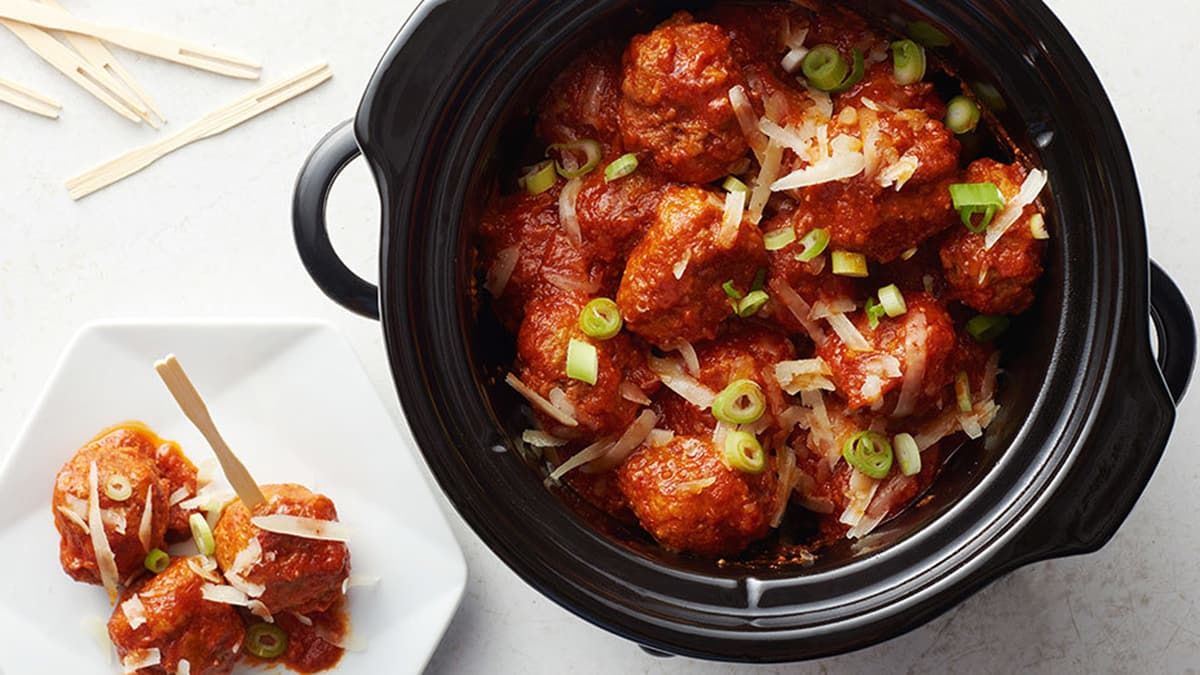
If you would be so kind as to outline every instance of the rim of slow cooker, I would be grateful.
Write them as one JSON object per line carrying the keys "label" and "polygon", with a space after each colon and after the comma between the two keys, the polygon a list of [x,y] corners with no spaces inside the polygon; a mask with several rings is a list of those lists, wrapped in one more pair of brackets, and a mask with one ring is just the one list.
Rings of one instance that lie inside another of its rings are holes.
{"label": "rim of slow cooker", "polygon": [[[460,340],[469,334],[464,325],[470,317],[456,300],[449,308],[428,298],[464,297],[461,274],[449,283],[412,254],[431,247],[419,237],[393,238],[385,223],[381,261],[387,282],[381,285],[384,321],[397,378],[420,374],[420,391],[400,389],[407,414],[435,475],[470,525],[504,561],[543,593],[587,619],[640,642],[700,656],[714,657],[696,639],[736,640],[749,647],[769,634],[797,638],[848,631],[908,611],[917,625],[921,608],[948,594],[964,595],[986,581],[979,573],[1046,500],[1080,447],[1112,375],[1114,350],[1130,341],[1140,350],[1148,329],[1144,296],[1145,239],[1137,193],[1124,141],[1098,80],[1066,31],[1040,2],[1009,9],[1016,23],[1041,45],[1029,60],[1069,69],[1075,87],[1098,103],[1082,112],[1091,122],[1062,132],[1069,137],[1086,127],[1104,134],[1087,147],[1106,158],[1087,169],[1118,174],[1084,182],[1077,202],[1090,213],[1089,226],[1105,218],[1120,236],[1106,247],[1068,230],[1057,244],[1063,249],[1065,296],[1088,310],[1087,322],[1064,309],[1059,315],[1049,373],[1012,445],[1041,447],[1036,463],[1016,468],[1016,452],[1006,452],[979,483],[929,525],[889,547],[814,575],[784,576],[768,573],[735,579],[668,567],[612,542],[567,514],[561,505],[532,519],[520,517],[546,505],[535,497],[504,505],[513,513],[497,512],[478,498],[489,487],[470,473],[471,464],[438,457],[444,444],[466,452],[495,445],[499,437],[483,437],[448,420],[454,404],[476,396],[475,406],[490,409],[477,384],[463,389],[462,373],[439,365],[448,358],[470,358],[469,345],[435,344],[436,338],[412,323],[415,307],[434,323],[454,325]],[[423,173],[434,173],[433,184],[456,186],[430,197],[427,185],[416,185],[411,220],[426,223],[419,214],[461,213],[467,181],[440,180],[479,162],[487,129],[466,133],[456,128],[446,138],[430,133],[430,144],[444,142],[440,160],[423,159]],[[599,5],[579,11],[568,3],[534,17],[559,27],[549,35],[542,29],[538,48],[512,48],[507,57],[473,65],[492,73],[533,68],[518,61],[547,54],[602,11]],[[370,106],[365,100],[357,131],[379,176],[388,160],[372,152]],[[472,107],[485,98],[480,91],[459,91],[454,118],[440,120],[443,129],[470,116]],[[771,599],[823,586],[835,589],[802,605]],[[406,261],[419,283],[408,283],[386,274],[392,260]],[[1047,410],[1055,393],[1074,392],[1070,416]],[[809,651],[815,656],[871,641],[845,638]],[[395,190],[384,193],[386,219],[406,211]],[[525,33],[507,16],[495,20],[515,43]],[[461,216],[435,234],[442,249],[461,226]],[[519,84],[511,81],[483,85],[510,96]],[[986,15],[965,2],[959,22]],[[1071,200],[1054,200],[1055,222],[1068,222],[1062,210]],[[1057,151],[1053,147],[1040,155],[1052,174]],[[444,376],[458,379],[456,392],[444,392]],[[697,603],[692,590],[724,602]],[[437,422],[416,423],[423,412]],[[1100,275],[1099,268],[1118,272],[1113,278]],[[931,3],[906,2],[919,10]],[[1028,105],[1028,94],[1014,99]],[[530,19],[527,2],[521,12]]]}

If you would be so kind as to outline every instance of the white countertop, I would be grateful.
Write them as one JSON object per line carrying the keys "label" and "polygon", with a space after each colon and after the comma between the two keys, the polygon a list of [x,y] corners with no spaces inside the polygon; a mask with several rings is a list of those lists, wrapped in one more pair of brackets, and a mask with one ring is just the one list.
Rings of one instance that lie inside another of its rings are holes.
{"label": "white countertop", "polygon": [[[156,136],[119,118],[27,52],[12,36],[0,29],[0,75],[33,86],[65,103],[62,119],[54,123],[0,105],[0,427],[0,452],[6,452],[68,340],[84,321],[113,317],[322,317],[346,331],[384,398],[395,400],[378,326],[334,307],[312,284],[295,255],[289,216],[292,182],[309,149],[328,128],[352,115],[375,62],[407,15],[413,2],[295,0],[286,4],[249,0],[164,3],[147,0],[62,0],[84,16],[174,33],[261,59],[267,82],[324,59],[336,72],[333,82],[259,120],[170,156],[142,174],[76,204],[67,199],[62,180]],[[1200,399],[1193,395],[1183,405],[1172,441],[1142,499],[1116,537],[1099,554],[1032,565],[1012,573],[925,627],[872,649],[779,672],[1181,672],[1200,665],[1200,543],[1187,519],[1200,502],[1195,482],[1200,473]],[[1200,298],[1194,196],[1200,177],[1200,93],[1178,81],[1200,20],[1200,4],[1178,0],[1147,0],[1136,7],[1110,1],[1054,0],[1050,3],[1092,59],[1119,113],[1139,171],[1153,255],[1194,300]],[[429,668],[440,673],[732,672],[739,667],[678,659],[658,660],[580,620],[537,594],[499,562],[447,507],[471,570],[463,605]],[[119,57],[155,96],[177,128],[248,91],[254,86],[119,52]],[[378,205],[368,173],[358,162],[339,181],[330,208],[335,243],[359,273],[374,279]]]}

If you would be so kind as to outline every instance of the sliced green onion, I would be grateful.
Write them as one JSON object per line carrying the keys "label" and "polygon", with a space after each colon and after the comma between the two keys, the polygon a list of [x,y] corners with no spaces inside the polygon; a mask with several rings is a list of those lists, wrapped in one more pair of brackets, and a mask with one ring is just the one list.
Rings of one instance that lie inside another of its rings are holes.
{"label": "sliced green onion", "polygon": [[922,21],[922,22],[910,22],[907,27],[909,36],[921,44],[927,47],[942,47],[949,46],[951,43],[948,37],[941,31],[930,24]]}
{"label": "sliced green onion", "polygon": [[735,288],[733,280],[729,280],[722,285],[723,290],[728,297],[733,300],[741,300],[744,296]]}
{"label": "sliced green onion", "polygon": [[901,260],[905,261],[909,260],[915,256],[918,252],[918,247],[913,247],[901,253],[900,258]]}
{"label": "sliced green onion", "polygon": [[761,473],[766,468],[766,455],[761,445],[754,435],[747,432],[734,430],[726,433],[723,456],[726,462],[733,468],[744,473],[755,474]]}
{"label": "sliced green onion", "polygon": [[[961,183],[949,185],[949,189],[952,200],[953,206],[959,213],[963,223],[972,233],[980,233],[987,229],[995,215],[1005,204],[1005,199],[997,186],[989,181],[982,183]],[[977,224],[975,216],[982,216]]]}
{"label": "sliced green onion", "polygon": [[976,102],[962,95],[953,98],[948,102],[945,122],[945,126],[957,135],[965,134],[974,130],[980,121],[981,114]]}
{"label": "sliced green onion", "polygon": [[598,376],[598,356],[595,346],[582,340],[570,339],[568,346],[566,361],[566,373],[568,377],[595,386]]}
{"label": "sliced green onion", "polygon": [[713,415],[720,421],[730,424],[750,424],[758,420],[764,413],[766,409],[766,399],[761,387],[754,381],[746,379],[740,379],[731,383],[714,398],[712,406]]}
{"label": "sliced green onion", "polygon": [[735,176],[728,176],[722,184],[722,188],[728,192],[750,192],[749,188],[745,183]]}
{"label": "sliced green onion", "polygon": [[762,290],[766,283],[767,270],[764,268],[759,268],[756,272],[755,276],[751,283],[750,292]]}
{"label": "sliced green onion", "polygon": [[579,324],[582,331],[588,336],[603,340],[610,339],[620,333],[623,325],[622,317],[618,306],[613,300],[606,298],[596,298],[586,305],[580,315]]}
{"label": "sliced green onion", "polygon": [[891,284],[878,290],[878,296],[882,307],[888,316],[894,318],[902,315],[907,312],[907,306],[901,291],[895,284]]}
{"label": "sliced green onion", "polygon": [[632,153],[628,153],[618,158],[609,164],[605,169],[605,182],[611,182],[632,174],[638,167],[638,159],[636,155]]}
{"label": "sliced green onion", "polygon": [[[581,177],[589,173],[598,166],[602,158],[602,147],[597,141],[590,139],[583,139],[565,143],[549,145],[548,152],[556,152],[559,158],[554,162],[559,175],[569,179]],[[583,153],[584,160],[581,164],[576,157],[577,153]]]}
{"label": "sliced green onion", "polygon": [[878,480],[886,478],[890,471],[893,461],[893,449],[886,436],[876,431],[862,431],[853,435],[844,443],[842,451],[843,456],[852,467],[871,478]]}
{"label": "sliced green onion", "polygon": [[1035,240],[1045,240],[1049,239],[1049,234],[1045,225],[1045,218],[1041,213],[1036,213],[1030,219],[1029,224],[1031,235]]}
{"label": "sliced green onion", "polygon": [[812,86],[823,91],[829,91],[840,85],[849,75],[850,67],[833,45],[823,44],[813,47],[803,59],[801,66],[803,74]]}
{"label": "sliced green onion", "polygon": [[537,195],[543,193],[552,188],[557,181],[557,175],[553,161],[547,160],[524,169],[522,175],[518,180],[518,186],[532,195]]}
{"label": "sliced green onion", "polygon": [[892,43],[891,47],[893,55],[894,79],[899,85],[906,85],[913,84],[922,80],[926,71],[926,57],[924,48],[912,40],[903,40]]}
{"label": "sliced green onion", "polygon": [[149,571],[155,574],[158,574],[166,570],[170,562],[170,555],[158,548],[153,548],[147,555],[144,560],[144,567]]}
{"label": "sliced green onion", "polygon": [[961,371],[956,375],[955,382],[955,390],[958,408],[962,412],[966,413],[972,410],[973,404],[969,378],[965,371]]}
{"label": "sliced green onion", "polygon": [[847,90],[862,80],[865,73],[865,65],[862,52],[857,48],[853,50],[853,66],[849,65],[834,46],[829,44],[822,44],[813,47],[803,59],[801,66],[804,76],[813,87],[819,90],[832,93],[839,93]]}
{"label": "sliced green onion", "polygon": [[868,319],[869,327],[873,330],[877,329],[881,319],[886,313],[882,305],[873,298],[868,298],[864,307],[864,311]]}
{"label": "sliced green onion", "polygon": [[906,476],[912,476],[921,472],[921,457],[919,448],[913,436],[907,433],[899,433],[893,439],[895,456],[902,474]]}
{"label": "sliced green onion", "polygon": [[125,501],[132,495],[133,487],[128,477],[122,474],[111,474],[105,482],[104,489],[105,494],[111,499],[115,501]]}
{"label": "sliced green onion", "polygon": [[215,550],[215,542],[212,531],[207,522],[203,514],[197,512],[191,514],[188,521],[192,536],[197,548],[202,555],[212,555]]}
{"label": "sliced green onion", "polygon": [[765,234],[763,238],[765,247],[767,251],[776,251],[785,248],[796,240],[796,235],[793,227],[787,226]]}
{"label": "sliced green onion", "polygon": [[289,639],[287,633],[281,628],[276,625],[267,623],[256,623],[248,627],[246,633],[245,644],[248,651],[253,655],[260,658],[271,659],[279,657],[287,650]]}
{"label": "sliced green onion", "polygon": [[752,291],[746,295],[746,297],[739,302],[736,312],[739,317],[744,318],[750,317],[758,313],[765,305],[769,299],[769,295],[761,289]]}
{"label": "sliced green onion", "polygon": [[807,262],[811,261],[824,252],[830,243],[830,235],[827,229],[821,228],[816,228],[811,230],[802,238],[800,243],[803,247],[803,251],[795,256],[796,260],[802,262]]}
{"label": "sliced green onion", "polygon": [[835,275],[863,278],[868,277],[868,269],[866,257],[862,254],[838,250],[834,250],[831,255],[832,265],[832,270]]}
{"label": "sliced green onion", "polygon": [[979,315],[969,320],[966,325],[967,331],[972,338],[978,342],[984,343],[993,341],[1006,331],[1010,324],[1010,319],[1002,315]]}

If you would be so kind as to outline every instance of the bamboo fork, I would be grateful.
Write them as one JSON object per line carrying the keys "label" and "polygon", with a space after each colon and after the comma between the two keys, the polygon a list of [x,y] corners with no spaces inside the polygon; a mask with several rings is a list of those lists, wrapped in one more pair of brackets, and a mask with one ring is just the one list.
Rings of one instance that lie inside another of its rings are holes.
{"label": "bamboo fork", "polygon": [[11,81],[0,78],[0,100],[27,111],[53,119],[57,119],[62,106],[56,101],[33,90]]}
{"label": "bamboo fork", "polygon": [[114,111],[133,122],[138,123],[142,121],[140,104],[129,99],[121,90],[120,86],[106,73],[97,69],[48,33],[36,27],[10,20],[0,19],[0,23],[6,27],[32,50],[51,65],[94,96]]}
{"label": "bamboo fork", "polygon": [[164,156],[191,143],[214,136],[272,109],[320,85],[332,77],[332,72],[326,64],[311,68],[281,82],[262,88],[235,102],[211,113],[178,132],[141,148],[136,149],[67,181],[66,186],[72,199],[78,200],[133,174],[147,167]]}
{"label": "bamboo fork", "polygon": [[90,36],[143,54],[232,77],[247,79],[257,79],[260,74],[261,66],[253,62],[196,44],[189,43],[175,38],[121,27],[102,25],[81,19],[65,11],[29,0],[0,0],[0,17],[50,30],[56,30]]}
{"label": "bamboo fork", "polygon": [[169,355],[154,364],[155,369],[184,413],[210,444],[226,477],[245,506],[249,509],[265,501],[265,496],[244,465],[231,450],[218,431],[202,398],[174,355]]}
{"label": "bamboo fork", "polygon": [[[158,129],[167,120],[155,102],[144,90],[101,41],[96,38],[75,33],[65,33],[65,39],[86,60],[97,69],[106,73],[114,80],[119,81],[127,92],[137,99],[146,112],[136,111],[149,126]],[[66,11],[57,0],[39,0],[43,5]]]}

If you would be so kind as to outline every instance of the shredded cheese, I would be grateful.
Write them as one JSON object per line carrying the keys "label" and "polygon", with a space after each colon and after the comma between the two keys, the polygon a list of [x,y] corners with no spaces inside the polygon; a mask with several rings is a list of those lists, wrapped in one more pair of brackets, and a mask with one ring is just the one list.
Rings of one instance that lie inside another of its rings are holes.
{"label": "shredded cheese", "polygon": [[309,539],[345,542],[349,540],[352,531],[340,522],[305,517],[279,514],[251,517],[251,524],[265,531]]}
{"label": "shredded cheese", "polygon": [[865,352],[872,349],[870,342],[866,339],[854,324],[843,314],[834,313],[826,317],[826,321],[847,347],[855,351]]}
{"label": "shredded cheese", "polygon": [[120,609],[128,621],[130,628],[135,630],[147,622],[144,606],[139,596],[135,593],[120,605]]}
{"label": "shredded cheese", "polygon": [[1038,196],[1045,187],[1048,181],[1047,173],[1039,169],[1033,169],[1027,176],[1018,193],[996,216],[987,229],[985,237],[985,249],[991,249],[1009,229],[1015,223],[1020,219],[1026,207],[1035,202]]}
{"label": "shredded cheese", "polygon": [[103,518],[99,504],[98,473],[97,463],[93,460],[89,465],[88,483],[89,489],[88,506],[89,504],[88,518],[91,542],[93,547],[102,584],[108,594],[110,603],[114,603],[117,596],[118,571],[114,555],[107,538],[103,525]]}
{"label": "shredded cheese", "polygon": [[87,521],[81,516],[73,510],[65,506],[59,506],[55,508],[69,520],[81,528],[84,533],[90,533],[90,530]]}
{"label": "shredded cheese", "polygon": [[529,429],[522,432],[522,441],[534,447],[560,447],[566,445],[568,441],[539,430]]}
{"label": "shredded cheese", "polygon": [[517,245],[500,250],[496,255],[496,259],[488,271],[485,287],[493,297],[498,298],[502,296],[512,276],[520,257],[520,249]]}
{"label": "shredded cheese", "polygon": [[570,427],[578,427],[578,422],[569,414],[558,408],[525,384],[513,374],[509,372],[505,381],[535,407],[541,410],[561,424]]}
{"label": "shredded cheese", "polygon": [[832,374],[830,367],[822,358],[815,358],[780,362],[775,365],[775,376],[781,388],[790,395],[796,395],[802,391],[835,391],[836,387],[829,378]]}
{"label": "shredded cheese", "polygon": [[150,648],[146,649],[138,649],[130,650],[122,660],[122,666],[126,674],[132,674],[144,668],[148,668],[161,664],[161,654],[159,648]]}
{"label": "shredded cheese", "polygon": [[648,360],[648,366],[659,378],[663,385],[670,389],[697,407],[704,409],[711,407],[716,394],[685,373],[682,366],[674,359],[659,358],[651,356]]}
{"label": "shredded cheese", "polygon": [[816,162],[793,172],[777,180],[770,186],[771,190],[777,192],[848,179],[863,173],[866,163],[862,150],[862,142],[850,135],[839,135],[828,144],[833,153],[828,157],[823,156]]}
{"label": "shredded cheese", "polygon": [[144,506],[138,532],[139,538],[143,548],[143,551],[147,553],[151,550],[153,542],[152,538],[153,514],[153,484],[147,490]]}

